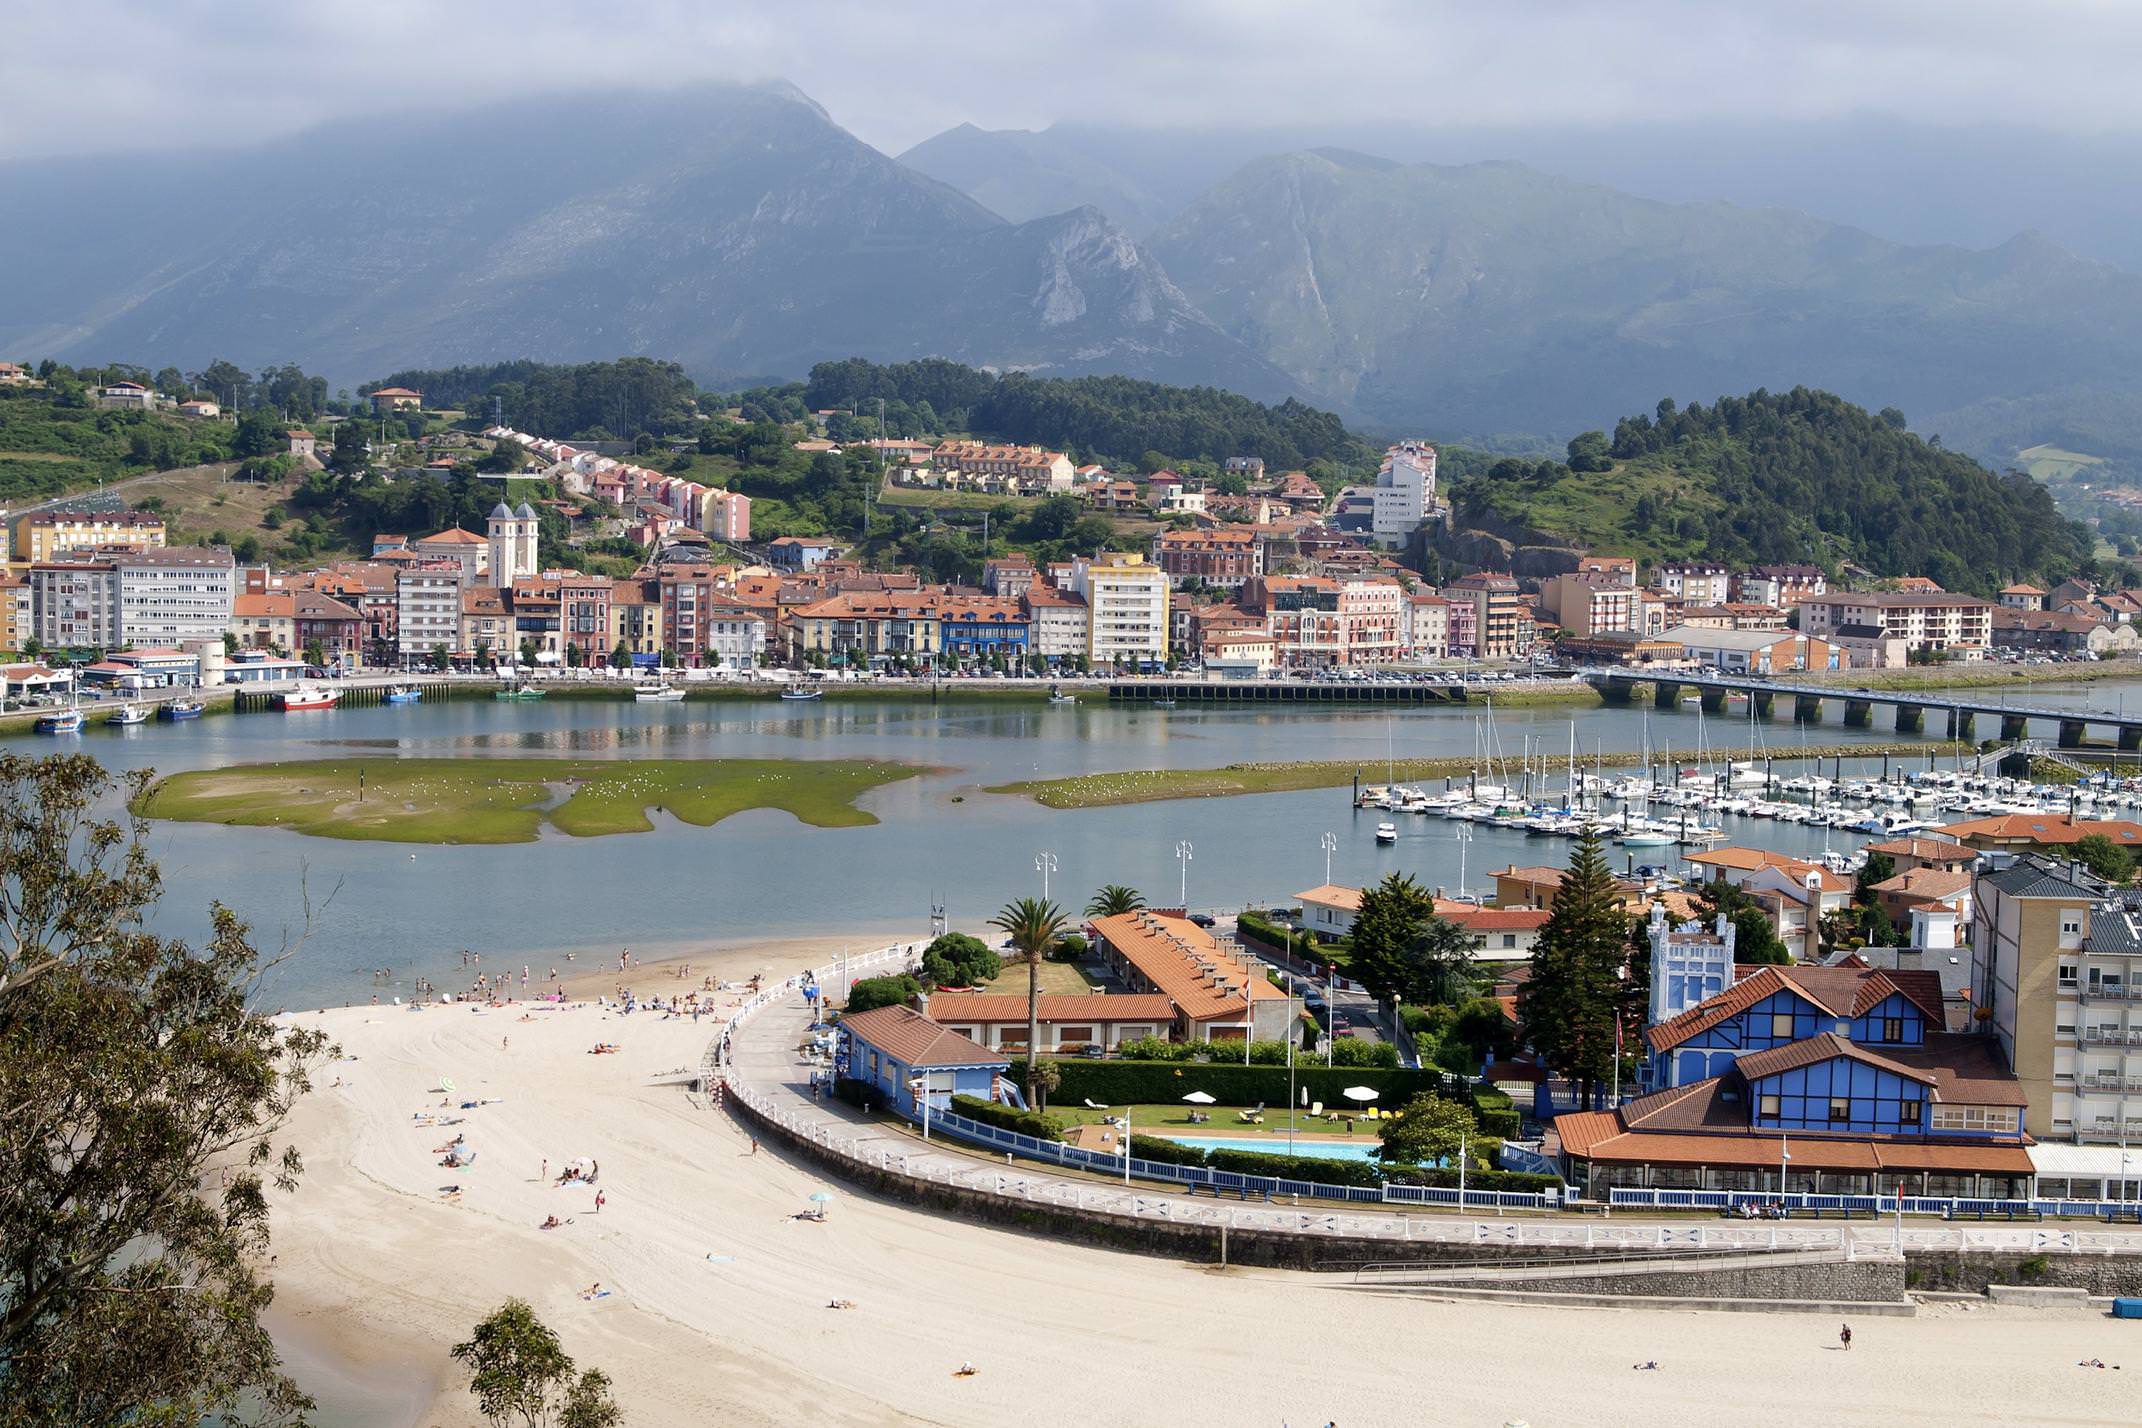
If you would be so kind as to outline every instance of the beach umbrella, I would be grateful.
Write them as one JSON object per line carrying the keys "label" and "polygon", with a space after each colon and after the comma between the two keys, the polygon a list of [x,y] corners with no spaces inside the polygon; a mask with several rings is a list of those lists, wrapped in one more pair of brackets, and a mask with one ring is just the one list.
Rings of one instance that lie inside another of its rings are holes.
{"label": "beach umbrella", "polygon": [[1216,1098],[1210,1094],[1202,1091],[1193,1091],[1180,1098],[1185,1102],[1201,1105],[1209,1105],[1214,1103]]}
{"label": "beach umbrella", "polygon": [[440,1081],[441,1087],[444,1092],[453,1093],[456,1089],[454,1081],[449,1077],[441,1076]]}
{"label": "beach umbrella", "polygon": [[1376,1089],[1361,1086],[1356,1086],[1343,1089],[1342,1094],[1357,1103],[1364,1103],[1378,1099],[1379,1093]]}
{"label": "beach umbrella", "polygon": [[816,1213],[821,1220],[826,1215],[826,1207],[834,1197],[832,1193],[823,1189],[810,1195],[808,1199],[816,1208]]}

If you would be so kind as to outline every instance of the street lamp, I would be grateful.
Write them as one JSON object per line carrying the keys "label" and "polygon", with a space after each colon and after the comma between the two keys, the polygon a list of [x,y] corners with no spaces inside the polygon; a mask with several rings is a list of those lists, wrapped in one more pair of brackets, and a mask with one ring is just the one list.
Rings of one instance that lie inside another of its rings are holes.
{"label": "street lamp", "polygon": [[1194,855],[1193,844],[1188,840],[1181,840],[1176,844],[1175,853],[1179,863],[1180,876],[1179,899],[1184,915],[1188,916],[1187,887],[1187,868]]}
{"label": "street lamp", "polygon": [[1335,833],[1327,830],[1320,836],[1320,846],[1325,856],[1326,869],[1325,886],[1331,885],[1333,856],[1338,845]]}
{"label": "street lamp", "polygon": [[1780,1192],[1779,1205],[1783,1207],[1787,1190],[1787,1167],[1791,1159],[1789,1151],[1789,1137],[1781,1130],[1780,1173]]}
{"label": "street lamp", "polygon": [[1474,836],[1472,824],[1466,822],[1458,822],[1454,831],[1460,854],[1460,875],[1458,887],[1458,894],[1461,901],[1466,895],[1467,869],[1468,850]]}
{"label": "street lamp", "polygon": [[1050,877],[1058,868],[1057,858],[1052,852],[1044,851],[1037,854],[1034,863],[1035,870],[1042,875],[1043,893],[1043,901],[1047,902],[1049,895]]}

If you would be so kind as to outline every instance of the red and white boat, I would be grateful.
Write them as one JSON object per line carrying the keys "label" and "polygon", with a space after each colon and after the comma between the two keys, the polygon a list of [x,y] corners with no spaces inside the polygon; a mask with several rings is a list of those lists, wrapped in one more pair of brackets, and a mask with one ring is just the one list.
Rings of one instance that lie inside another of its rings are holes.
{"label": "red and white boat", "polygon": [[301,685],[278,695],[279,707],[285,712],[297,712],[333,708],[340,698],[341,690],[317,686]]}

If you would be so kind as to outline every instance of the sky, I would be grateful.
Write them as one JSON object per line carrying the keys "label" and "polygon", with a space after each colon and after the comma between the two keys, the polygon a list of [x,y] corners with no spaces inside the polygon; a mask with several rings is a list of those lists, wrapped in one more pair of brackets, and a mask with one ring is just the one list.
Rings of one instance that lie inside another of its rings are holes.
{"label": "sky", "polygon": [[0,159],[248,144],[332,120],[475,103],[548,90],[593,104],[615,85],[662,86],[709,78],[791,80],[863,139],[893,153],[957,123],[1019,129],[1084,118],[1135,127],[1597,125],[1828,119],[1872,111],[1924,124],[1973,124],[1992,118],[2057,132],[2124,135],[2142,131],[2142,87],[2131,83],[2132,58],[2142,51],[2142,4],[2127,0],[1533,0],[1319,0],[1052,0],[1048,5],[950,0],[859,3],[783,0],[131,0],[97,10],[35,0],[10,9],[0,50]]}

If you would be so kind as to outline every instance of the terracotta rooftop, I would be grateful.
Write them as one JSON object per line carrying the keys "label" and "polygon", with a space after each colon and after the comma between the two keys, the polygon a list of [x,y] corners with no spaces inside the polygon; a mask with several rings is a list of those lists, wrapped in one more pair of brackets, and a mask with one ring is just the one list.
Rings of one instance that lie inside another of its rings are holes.
{"label": "terracotta rooftop", "polygon": [[1963,864],[1975,863],[1979,856],[1979,851],[1950,840],[1924,837],[1908,837],[1869,844],[1865,847],[1867,852],[1914,858],[1922,862],[1953,862]]}
{"label": "terracotta rooftop", "polygon": [[1363,892],[1359,889],[1339,885],[1325,884],[1294,894],[1295,901],[1339,908],[1351,912],[1359,912]]}
{"label": "terracotta rooftop", "polygon": [[1009,1060],[907,1006],[895,1005],[842,1017],[840,1029],[909,1067],[1008,1067]]}
{"label": "terracotta rooftop", "polygon": [[[1038,998],[1039,1020],[1044,1023],[1075,1022],[1172,1022],[1175,1007],[1163,994],[1044,994]],[[931,1018],[941,1022],[1025,1023],[1027,1016],[1027,1000],[1024,995],[965,992],[942,992],[931,994],[929,1006]]]}
{"label": "terracotta rooftop", "polygon": [[1094,919],[1095,932],[1192,1021],[1242,1016],[1245,1009],[1234,1004],[1239,1000],[1274,999],[1285,996],[1265,978],[1260,963],[1239,949],[1223,947],[1203,928],[1185,918],[1143,910]]}
{"label": "terracotta rooftop", "polygon": [[1946,899],[1968,890],[1975,880],[1969,872],[1941,868],[1921,867],[1911,869],[1872,885],[1873,892],[1894,894],[1899,897],[1928,900]]}

